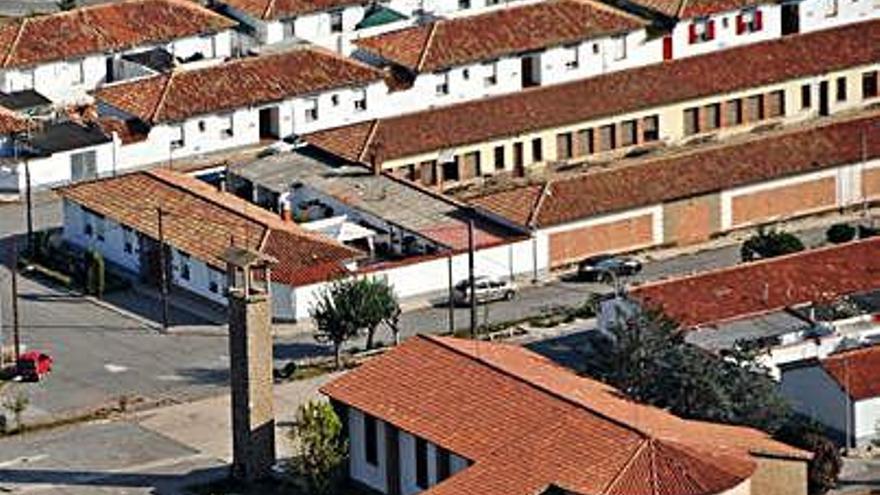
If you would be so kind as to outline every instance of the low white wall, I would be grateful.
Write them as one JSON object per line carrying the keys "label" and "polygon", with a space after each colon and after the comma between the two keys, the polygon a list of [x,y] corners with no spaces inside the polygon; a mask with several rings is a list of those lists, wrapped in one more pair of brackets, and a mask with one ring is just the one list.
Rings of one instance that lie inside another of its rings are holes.
{"label": "low white wall", "polygon": [[872,439],[880,439],[880,397],[857,401],[854,405],[856,443],[860,445],[869,443]]}

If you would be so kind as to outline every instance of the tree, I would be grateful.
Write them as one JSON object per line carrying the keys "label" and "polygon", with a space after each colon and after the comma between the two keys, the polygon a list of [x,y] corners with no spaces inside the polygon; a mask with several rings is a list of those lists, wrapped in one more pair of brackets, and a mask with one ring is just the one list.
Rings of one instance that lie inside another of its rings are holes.
{"label": "tree", "polygon": [[782,429],[776,434],[776,438],[796,447],[812,452],[813,456],[809,464],[808,473],[808,479],[809,491],[811,495],[819,495],[823,494],[835,486],[842,467],[842,460],[840,452],[836,444],[825,436],[822,427],[816,423],[794,418]]}
{"label": "tree", "polygon": [[295,450],[292,460],[293,471],[302,478],[307,486],[307,493],[321,495],[332,493],[339,478],[340,468],[347,455],[348,448],[347,443],[342,436],[342,423],[330,404],[326,402],[313,401],[300,406],[297,412],[295,422],[289,436],[294,444]]}
{"label": "tree", "polygon": [[394,335],[395,344],[399,343],[399,334],[398,323],[401,312],[396,296],[392,287],[383,280],[362,278],[354,282],[354,294],[360,301],[357,305],[359,309],[357,326],[367,332],[366,349],[372,349],[374,342],[375,332],[381,324],[386,324],[391,330]]}
{"label": "tree", "polygon": [[828,228],[826,232],[826,239],[830,242],[836,244],[840,244],[852,241],[855,237],[857,233],[856,228],[846,223],[837,223]]}
{"label": "tree", "polygon": [[341,368],[341,353],[342,345],[357,334],[358,328],[354,317],[356,310],[353,306],[354,301],[348,295],[351,286],[345,281],[338,281],[322,289],[316,301],[310,309],[310,314],[315,323],[315,339],[319,342],[330,342],[334,345],[335,365],[337,369]]}
{"label": "tree", "polygon": [[20,432],[23,431],[23,427],[22,416],[29,406],[30,400],[26,393],[20,390],[14,394],[5,396],[2,403],[3,408],[10,412],[14,417],[16,425],[16,431]]}
{"label": "tree", "polygon": [[804,250],[805,248],[802,242],[795,235],[785,232],[772,229],[767,231],[763,228],[759,228],[757,233],[745,241],[741,248],[741,257],[743,261],[752,261],[756,259],[775,257]]}

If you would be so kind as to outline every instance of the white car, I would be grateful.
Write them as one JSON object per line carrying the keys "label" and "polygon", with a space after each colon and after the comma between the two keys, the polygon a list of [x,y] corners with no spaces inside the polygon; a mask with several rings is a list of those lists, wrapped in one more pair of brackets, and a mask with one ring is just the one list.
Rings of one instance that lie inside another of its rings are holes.
{"label": "white car", "polygon": [[[475,292],[475,298],[478,303],[483,303],[500,300],[510,300],[514,298],[518,289],[512,281],[506,280],[499,277],[478,276],[474,278]],[[457,283],[454,288],[454,299],[457,304],[469,304],[470,298],[469,281],[466,279]]]}

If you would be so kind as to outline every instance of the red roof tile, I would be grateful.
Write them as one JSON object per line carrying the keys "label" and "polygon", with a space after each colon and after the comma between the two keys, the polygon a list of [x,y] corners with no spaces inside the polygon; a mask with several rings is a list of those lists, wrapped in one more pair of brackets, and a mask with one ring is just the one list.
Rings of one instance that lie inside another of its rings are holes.
{"label": "red roof tile", "polygon": [[12,134],[24,131],[28,128],[28,122],[24,117],[17,113],[4,107],[0,106],[0,134]]}
{"label": "red roof tile", "polygon": [[328,10],[351,5],[358,5],[368,3],[361,0],[218,0],[222,3],[237,9],[256,19],[269,20],[287,18],[309,13]]}
{"label": "red roof tile", "polygon": [[880,356],[880,346],[876,345],[870,347],[841,352],[830,356],[821,361],[821,365],[830,376],[855,400],[862,400],[880,397]]}
{"label": "red roof tile", "polygon": [[303,48],[281,53],[243,59],[203,69],[184,70],[104,87],[94,93],[95,97],[149,123],[180,121],[193,116],[272,102],[320,91],[349,86],[362,85],[382,79],[382,73],[376,69],[321,49]]}
{"label": "red roof tile", "polygon": [[80,8],[67,12],[48,15],[21,18],[0,25],[0,67],[18,67],[78,57],[91,54],[124,50],[142,45],[161,43],[184,37],[217,32],[234,27],[236,22],[208,10],[189,0],[125,0],[118,2]]}
{"label": "red roof tile", "polygon": [[[791,130],[754,137],[734,143],[722,143],[696,148],[690,148],[670,156],[635,160],[615,167],[551,180],[546,187],[529,185],[473,198],[470,202],[523,226],[547,227],[618,211],[622,211],[821,169],[859,161],[865,151],[868,158],[880,157],[880,113],[871,114],[802,129]],[[862,149],[862,131],[867,133],[867,148]],[[630,184],[640,184],[637,189]]]}
{"label": "red roof tile", "polygon": [[425,492],[434,495],[471,493],[485,495],[537,494],[551,484],[576,493],[619,494],[662,493],[672,495],[721,493],[749,478],[756,467],[751,455],[774,455],[796,459],[810,458],[806,453],[774,441],[757,430],[683,420],[661,410],[629,401],[614,389],[597,381],[579,377],[530,351],[514,345],[419,336],[321,388],[327,395],[445,448],[474,462],[472,466]]}
{"label": "red roof tile", "polygon": [[374,155],[381,161],[408,157],[509,136],[667,105],[678,102],[753,88],[880,61],[880,21],[869,21],[843,27],[779,39],[624,71],[620,71],[570,83],[527,89],[515,94],[484,99],[396,117],[379,120],[369,139],[364,142],[365,123],[310,134],[306,139],[328,151],[347,157],[358,156],[360,161],[367,163],[367,157]]}
{"label": "red roof tile", "polygon": [[359,252],[313,233],[301,229],[293,223],[284,221],[277,215],[187,175],[163,169],[155,169],[112,178],[82,183],[60,188],[59,192],[63,197],[153,238],[158,240],[158,207],[164,212],[163,229],[167,243],[217,268],[224,269],[223,253],[232,244],[265,253],[279,260],[273,272],[273,280],[295,286],[305,285],[345,274],[343,264],[360,256]]}
{"label": "red roof tile", "polygon": [[681,278],[647,284],[634,289],[631,294],[648,306],[660,309],[686,327],[715,324],[781,310],[785,308],[813,302],[828,302],[845,295],[880,289],[880,237],[831,247],[811,250],[786,256],[749,263]]}
{"label": "red roof tile", "polygon": [[686,19],[731,11],[754,6],[773,4],[774,0],[629,0],[635,5],[649,9],[672,18]]}
{"label": "red roof tile", "polygon": [[355,42],[358,47],[417,72],[434,71],[467,63],[493,59],[505,55],[581,41],[587,39],[632,31],[644,27],[644,22],[628,14],[589,0],[551,0],[534,4],[495,11],[479,15],[437,21],[433,23],[360,39]]}

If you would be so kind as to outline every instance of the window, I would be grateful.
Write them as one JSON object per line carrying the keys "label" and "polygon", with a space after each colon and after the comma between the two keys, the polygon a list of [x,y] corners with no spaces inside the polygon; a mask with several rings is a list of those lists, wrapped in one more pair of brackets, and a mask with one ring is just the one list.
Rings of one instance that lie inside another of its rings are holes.
{"label": "window", "polygon": [[457,159],[453,161],[445,162],[442,164],[443,180],[446,181],[454,182],[459,180],[459,170],[458,163]]}
{"label": "window", "polygon": [[618,35],[613,37],[612,37],[614,60],[624,60],[627,56],[626,35]]}
{"label": "window", "polygon": [[506,168],[505,163],[505,146],[498,146],[494,148],[494,167],[496,171],[500,170],[504,170]]}
{"label": "window", "polygon": [[492,61],[487,63],[483,64],[485,76],[484,85],[488,87],[497,84],[498,61]]}
{"label": "window", "polygon": [[228,114],[220,116],[221,127],[220,128],[220,135],[222,139],[230,138],[234,136],[234,114]]}
{"label": "window", "polygon": [[878,72],[875,71],[867,72],[862,74],[862,98],[865,99],[874,98],[878,96]]}
{"label": "window", "polygon": [[99,241],[105,241],[106,224],[106,220],[104,216],[100,214],[94,213],[95,221],[95,230],[94,228],[96,239]]}
{"label": "window", "polygon": [[595,153],[593,142],[594,138],[594,133],[593,129],[583,129],[578,131],[576,145],[576,155],[581,156]]}
{"label": "window", "polygon": [[135,238],[133,230],[127,226],[122,226],[123,238],[124,248],[124,252],[129,254],[133,253],[134,241]]}
{"label": "window", "polygon": [[579,60],[578,45],[571,45],[569,46],[563,47],[563,54],[564,62],[566,69],[570,70],[577,69],[579,64]]}
{"label": "window", "polygon": [[684,110],[683,116],[684,118],[684,134],[687,136],[696,134],[700,132],[699,109],[697,108],[689,108]]}
{"label": "window", "polygon": [[84,60],[77,60],[79,61],[72,62],[73,66],[74,79],[73,82],[75,84],[81,84],[85,82]]}
{"label": "window", "polygon": [[364,455],[367,463],[374,466],[378,465],[377,427],[377,422],[376,418],[367,414],[364,414]]}
{"label": "window", "polygon": [[655,115],[653,116],[648,116],[643,119],[643,128],[642,130],[643,136],[642,138],[644,142],[651,142],[659,140],[659,117]]}
{"label": "window", "polygon": [[812,87],[808,84],[801,86],[801,109],[807,109],[811,108],[812,104]]}
{"label": "window", "polygon": [[470,70],[466,68],[464,69],[462,69],[462,78],[465,80],[469,80],[470,78]]}
{"label": "window", "polygon": [[71,165],[71,180],[75,182],[80,181],[93,179],[97,178],[96,159],[96,150],[90,150],[84,152],[74,153],[70,155]]}
{"label": "window", "polygon": [[283,31],[283,35],[284,39],[289,39],[294,38],[296,34],[295,25],[296,19],[290,19],[282,21]]}
{"label": "window", "polygon": [[215,269],[210,268],[208,269],[209,275],[209,291],[212,293],[219,293],[220,284],[222,280],[223,274]]}
{"label": "window", "polygon": [[481,167],[481,154],[478,150],[474,152],[466,153],[463,158],[464,164],[464,168],[463,172],[464,178],[469,179],[474,177],[478,177],[482,174]]}
{"label": "window", "polygon": [[436,457],[436,472],[437,484],[443,481],[450,476],[450,451],[438,446],[435,453]]}
{"label": "window", "polygon": [[180,275],[181,279],[189,281],[191,277],[190,266],[190,259],[189,255],[185,253],[179,252],[180,258]]}
{"label": "window", "polygon": [[826,17],[833,17],[837,16],[838,12],[838,0],[824,0],[824,11]]}
{"label": "window", "polygon": [[355,111],[364,111],[367,109],[366,92],[363,88],[360,88],[355,91],[354,104]]}
{"label": "window", "polygon": [[614,124],[611,124],[600,127],[599,132],[599,151],[609,151],[616,148],[616,128]]}
{"label": "window", "polygon": [[704,106],[704,117],[703,115],[705,131],[710,131],[718,129],[721,125],[720,114],[721,113],[720,104],[717,103]]}
{"label": "window", "polygon": [[470,8],[471,4],[470,0],[458,0],[458,8],[461,10],[465,10]]}
{"label": "window", "polygon": [[727,101],[727,111],[726,126],[734,126],[743,124],[744,120],[743,107],[743,103],[741,99]]}
{"label": "window", "polygon": [[847,81],[845,77],[839,77],[836,81],[836,101],[841,102],[846,101],[847,97],[847,84],[846,86]]}
{"label": "window", "polygon": [[778,90],[770,93],[768,96],[767,115],[768,118],[773,118],[780,117],[785,115],[785,92],[782,90]]}
{"label": "window", "polygon": [[532,162],[541,162],[543,159],[543,147],[541,138],[534,138],[531,143],[532,158]]}
{"label": "window", "polygon": [[317,120],[319,116],[318,109],[318,100],[315,98],[310,98],[305,101],[305,118],[306,122],[313,122]]}
{"label": "window", "polygon": [[427,442],[421,438],[415,438],[416,483],[418,487],[424,489],[428,488],[428,461]]}
{"label": "window", "polygon": [[176,149],[184,147],[185,141],[184,130],[182,126],[175,126],[171,128],[170,145],[172,149]]}
{"label": "window", "polygon": [[449,94],[449,72],[439,72],[441,73],[436,73],[439,80],[436,86],[436,95],[445,95]]}
{"label": "window", "polygon": [[629,120],[621,123],[621,146],[623,147],[635,145],[637,142],[637,125],[636,120]]}
{"label": "window", "polygon": [[747,98],[746,101],[746,112],[748,121],[752,122],[759,121],[764,119],[764,95],[755,95]]}
{"label": "window", "polygon": [[339,105],[340,99],[339,95],[338,94],[335,94],[331,95],[331,103],[334,107]]}
{"label": "window", "polygon": [[689,43],[692,44],[710,41],[715,38],[715,21],[705,18],[696,20],[689,26]]}
{"label": "window", "polygon": [[205,132],[207,125],[205,121],[204,120],[200,120],[197,125],[199,132]]}
{"label": "window", "polygon": [[331,33],[341,33],[343,30],[343,13],[341,10],[338,10],[330,12],[330,27]]}
{"label": "window", "polygon": [[592,50],[593,54],[599,54],[600,52],[600,44],[598,43],[593,43],[592,46]]}
{"label": "window", "polygon": [[736,30],[737,34],[743,34],[761,31],[763,27],[763,14],[760,10],[754,9],[748,9],[741,12],[737,17],[737,21]]}
{"label": "window", "polygon": [[556,140],[557,146],[557,159],[562,160],[573,158],[573,148],[572,135],[569,131],[568,133],[563,133],[557,134]]}

